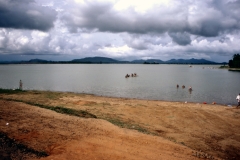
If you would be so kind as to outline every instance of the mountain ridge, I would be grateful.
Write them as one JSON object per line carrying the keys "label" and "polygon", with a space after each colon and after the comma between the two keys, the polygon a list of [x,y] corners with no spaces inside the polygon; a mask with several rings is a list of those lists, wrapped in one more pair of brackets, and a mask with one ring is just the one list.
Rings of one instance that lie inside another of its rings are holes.
{"label": "mountain ridge", "polygon": [[193,59],[195,58],[187,59],[172,59],[165,61],[163,61],[159,59],[145,59],[147,60],[139,59],[131,61],[122,61],[106,57],[86,57],[84,58],[79,59],[75,59],[68,61],[52,61],[40,59],[33,59],[26,61],[0,61],[0,64],[69,64],[81,63],[94,64],[103,64],[101,63],[108,64],[222,64],[226,63],[227,62],[219,63],[203,59]]}

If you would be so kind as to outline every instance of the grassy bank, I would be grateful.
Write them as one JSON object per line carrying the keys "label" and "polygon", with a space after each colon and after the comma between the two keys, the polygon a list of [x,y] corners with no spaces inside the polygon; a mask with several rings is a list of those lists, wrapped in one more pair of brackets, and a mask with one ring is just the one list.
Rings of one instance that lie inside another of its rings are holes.
{"label": "grassy bank", "polygon": [[[75,119],[75,116],[82,118],[86,118],[103,119],[117,126],[134,130],[136,130],[145,134],[150,134],[162,137],[176,143],[186,146],[195,150],[200,150],[218,157],[240,157],[240,148],[239,133],[240,127],[239,123],[240,113],[240,109],[236,109],[236,107],[228,107],[216,104],[205,104],[193,103],[175,102],[133,99],[98,96],[87,94],[82,94],[66,92],[36,91],[26,91],[16,90],[0,89],[0,99],[5,100],[0,102],[2,107],[5,105],[9,107],[1,108],[7,110],[5,115],[9,114],[9,119],[13,118],[11,111],[11,106],[15,106],[16,110],[15,113],[18,113],[19,106],[24,106],[30,108],[39,107],[57,112],[63,114],[71,115],[72,117],[67,116],[68,119]],[[99,122],[107,124],[93,130],[91,126],[89,129],[89,134],[99,130],[106,126],[117,128],[103,121],[96,120],[86,120],[86,123],[92,122],[94,127]],[[45,119],[41,117],[41,114],[49,111],[43,110],[39,117],[38,123]],[[83,125],[83,133],[85,133],[88,125]],[[24,103],[24,104],[14,103],[5,101],[12,101]],[[55,121],[55,118],[50,118],[49,121]],[[50,124],[46,122],[46,127]],[[50,130],[48,132],[54,127],[50,126]],[[66,117],[59,114],[58,116]],[[21,114],[23,117],[25,112]],[[59,125],[66,122],[63,121]],[[68,129],[68,125],[64,129]],[[73,135],[69,137],[74,137]]]}
{"label": "grassy bank", "polygon": [[[60,98],[67,94],[66,93],[62,92],[41,91],[30,91],[15,89],[17,90],[7,89],[0,89],[0,99],[10,101],[19,102],[42,108],[47,109],[54,111],[58,113],[65,114],[73,116],[75,116],[83,118],[96,118],[105,120],[113,124],[122,128],[124,128],[133,129],[146,134],[154,134],[146,129],[134,123],[130,123],[120,119],[120,118],[109,115],[107,116],[105,115],[97,117],[96,115],[84,110],[78,110],[66,107],[62,104],[61,106],[53,106],[49,105],[49,101],[60,101]],[[31,94],[35,95],[35,98],[27,99],[23,98],[24,95],[29,95],[27,94]],[[110,105],[107,103],[101,103],[104,105]],[[68,94],[72,94],[76,95],[76,93],[68,93]],[[83,96],[85,95],[78,94],[78,96]],[[14,96],[14,95],[18,95],[19,96]],[[85,104],[88,105],[90,104]]]}
{"label": "grassy bank", "polygon": [[[35,106],[42,108],[48,109],[54,111],[58,113],[65,114],[73,116],[88,118],[97,118],[96,116],[92,114],[85,111],[80,110],[76,110],[59,106],[51,106],[38,103],[31,102],[23,100],[8,98],[0,98],[9,101],[21,102],[24,103]],[[28,91],[17,90],[1,89],[0,90],[0,94],[8,94],[6,95],[14,94],[18,94],[25,93]]]}

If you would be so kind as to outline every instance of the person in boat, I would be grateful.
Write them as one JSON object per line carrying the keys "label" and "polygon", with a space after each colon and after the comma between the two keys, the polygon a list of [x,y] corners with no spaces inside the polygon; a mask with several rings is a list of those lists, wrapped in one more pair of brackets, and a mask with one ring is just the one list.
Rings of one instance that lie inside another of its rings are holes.
{"label": "person in boat", "polygon": [[182,87],[184,90],[185,86],[185,85],[183,85]]}

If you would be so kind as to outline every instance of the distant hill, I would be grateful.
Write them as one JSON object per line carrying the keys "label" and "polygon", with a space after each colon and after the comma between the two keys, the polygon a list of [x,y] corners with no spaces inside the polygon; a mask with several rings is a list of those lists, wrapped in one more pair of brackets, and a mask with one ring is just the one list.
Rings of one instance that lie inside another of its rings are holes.
{"label": "distant hill", "polygon": [[[46,60],[42,60],[42,59],[32,59],[28,61],[25,61],[25,62],[29,62],[29,63],[48,63],[49,61]],[[24,61],[23,61],[24,62]]]}
{"label": "distant hill", "polygon": [[0,64],[74,64],[78,63],[95,64],[99,64],[103,63],[108,64],[227,64],[226,62],[222,63],[218,63],[211,61],[210,61],[203,59],[193,59],[195,58],[189,59],[172,59],[167,61],[163,61],[158,59],[150,59],[144,60],[142,59],[130,61],[121,61],[110,58],[104,57],[87,57],[85,58],[80,59],[76,59],[69,61],[51,61],[39,59],[32,59],[28,61],[0,61]]}
{"label": "distant hill", "polygon": [[193,59],[173,59],[166,61],[165,62],[165,63],[170,64],[218,64],[215,62],[210,61],[203,59],[197,59],[191,58]]}
{"label": "distant hill", "polygon": [[157,59],[150,59],[144,60],[140,59],[142,60],[135,60],[130,62],[132,63],[136,63],[141,64],[146,63],[155,64],[159,63],[157,64],[163,64],[164,62],[164,61]]}
{"label": "distant hill", "polygon": [[70,62],[77,63],[119,63],[119,61],[109,58],[103,57],[85,57],[87,58],[79,59],[75,59]]}

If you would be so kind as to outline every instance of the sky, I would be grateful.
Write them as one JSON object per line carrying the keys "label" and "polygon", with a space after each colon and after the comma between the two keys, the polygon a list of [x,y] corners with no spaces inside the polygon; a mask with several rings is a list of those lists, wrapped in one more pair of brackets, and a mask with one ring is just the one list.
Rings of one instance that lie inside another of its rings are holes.
{"label": "sky", "polygon": [[166,60],[175,59],[204,59],[216,62],[227,62],[232,58],[234,54],[240,53],[240,0],[149,0],[145,1],[133,0],[0,0],[0,61],[25,60],[36,59],[34,58],[49,60],[68,60],[99,56],[102,57],[107,57],[119,60],[154,59]]}

